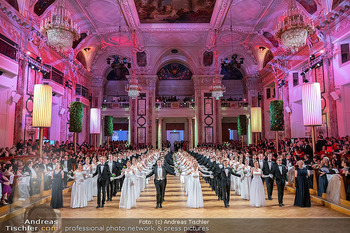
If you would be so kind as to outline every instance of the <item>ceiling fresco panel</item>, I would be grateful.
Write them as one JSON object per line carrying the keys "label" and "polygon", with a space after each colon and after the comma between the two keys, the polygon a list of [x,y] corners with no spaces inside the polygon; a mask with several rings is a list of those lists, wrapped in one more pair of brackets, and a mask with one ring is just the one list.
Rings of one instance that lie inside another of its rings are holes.
{"label": "ceiling fresco panel", "polygon": [[158,0],[154,1],[146,0],[135,0],[136,9],[141,23],[210,23],[211,17],[215,6],[216,0]]}

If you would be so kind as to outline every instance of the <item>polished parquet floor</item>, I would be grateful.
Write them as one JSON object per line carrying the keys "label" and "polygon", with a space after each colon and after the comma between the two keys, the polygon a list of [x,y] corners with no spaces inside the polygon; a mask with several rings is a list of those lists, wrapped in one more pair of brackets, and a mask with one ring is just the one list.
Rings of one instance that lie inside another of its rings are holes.
{"label": "polished parquet floor", "polygon": [[231,193],[230,208],[224,208],[223,201],[218,201],[216,195],[203,180],[201,181],[204,200],[204,208],[194,209],[186,207],[187,196],[185,195],[183,184],[180,183],[179,177],[172,176],[168,176],[165,198],[162,209],[155,209],[156,201],[155,195],[156,191],[154,186],[152,177],[144,192],[141,193],[141,197],[137,201],[137,207],[129,210],[119,209],[119,203],[120,193],[118,192],[116,197],[113,197],[112,202],[107,202],[104,208],[96,209],[96,196],[93,201],[88,202],[88,207],[77,209],[73,209],[69,207],[70,203],[70,192],[64,195],[64,208],[60,209],[62,218],[150,218],[154,217],[171,218],[278,218],[282,217],[295,218],[302,218],[309,217],[314,218],[325,217],[349,217],[339,212],[313,202],[311,208],[301,208],[293,206],[294,200],[294,194],[285,190],[284,202],[285,206],[279,208],[277,198],[277,191],[276,186],[273,192],[273,201],[266,200],[267,206],[258,208],[249,206],[249,201],[241,199],[240,196],[235,196],[233,190]]}

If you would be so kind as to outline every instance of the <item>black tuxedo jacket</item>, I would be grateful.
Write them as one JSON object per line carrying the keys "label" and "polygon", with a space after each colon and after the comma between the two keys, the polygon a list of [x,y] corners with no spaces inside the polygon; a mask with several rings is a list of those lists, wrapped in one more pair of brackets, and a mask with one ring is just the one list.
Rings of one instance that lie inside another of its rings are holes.
{"label": "black tuxedo jacket", "polygon": [[124,166],[125,166],[123,162],[123,161],[119,162],[116,162],[116,168],[115,173],[117,176],[121,175],[121,172]]}
{"label": "black tuxedo jacket", "polygon": [[[69,159],[68,158],[67,163],[68,172],[72,170],[72,168],[73,168],[71,159]],[[65,160],[63,159],[60,161],[62,169],[63,171],[64,165]]]}
{"label": "black tuxedo jacket", "polygon": [[[111,175],[108,164],[107,163],[103,164],[105,165],[101,164],[98,165],[96,170],[94,174],[93,173],[93,177],[97,175],[98,175],[98,183],[103,184],[106,182],[108,182],[111,176]],[[101,171],[101,167],[104,166],[103,171]]]}
{"label": "black tuxedo jacket", "polygon": [[234,173],[232,169],[233,168],[227,167],[228,171],[228,172],[227,176],[226,174],[224,166],[223,168],[220,169],[220,167],[216,172],[215,174],[214,172],[214,176],[218,176],[220,179],[222,184],[226,184],[224,183],[229,182],[231,181],[231,175],[237,176],[240,177],[240,175]]}
{"label": "black tuxedo jacket", "polygon": [[268,161],[264,161],[263,164],[263,168],[262,170],[264,175],[266,175],[273,174],[274,166],[275,166],[275,162],[271,161],[271,170],[269,167]]}
{"label": "black tuxedo jacket", "polygon": [[[112,173],[116,174],[117,168],[117,162],[116,161],[112,161],[112,169],[111,173]],[[107,161],[106,164],[108,167],[109,170],[109,161]]]}
{"label": "black tuxedo jacket", "polygon": [[[155,177],[154,175],[154,180],[158,180],[159,176],[158,178],[158,165],[156,165],[155,167],[154,165],[152,172],[147,175],[146,178],[151,177],[154,173]],[[163,165],[161,168],[162,170],[163,179],[167,179],[166,178],[167,173],[173,175],[175,175],[175,173],[174,173],[168,169],[167,170],[166,166]]]}
{"label": "black tuxedo jacket", "polygon": [[285,165],[281,165],[282,167],[282,174],[281,174],[278,164],[275,164],[273,172],[273,175],[276,180],[276,182],[283,182],[288,180],[287,177],[287,172],[288,172],[286,167]]}

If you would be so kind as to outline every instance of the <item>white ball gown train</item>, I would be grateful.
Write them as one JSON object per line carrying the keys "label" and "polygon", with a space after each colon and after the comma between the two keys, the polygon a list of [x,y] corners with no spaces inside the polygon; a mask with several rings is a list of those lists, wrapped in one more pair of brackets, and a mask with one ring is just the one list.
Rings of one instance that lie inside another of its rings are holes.
{"label": "white ball gown train", "polygon": [[241,198],[248,200],[250,199],[250,195],[251,177],[251,171],[250,167],[246,167],[246,168],[242,170],[241,175]]}
{"label": "white ball gown train", "polygon": [[[86,177],[84,181],[84,185],[86,193],[87,201],[92,201],[93,199],[93,194],[92,177],[90,177],[91,171],[90,166],[86,167],[84,165],[83,170],[83,171]],[[97,185],[96,186],[97,188]]]}
{"label": "white ball gown train", "polygon": [[187,176],[190,181],[191,185],[187,187],[188,189],[188,197],[186,206],[192,208],[199,208],[204,207],[204,205],[202,191],[199,176],[199,172],[197,171],[195,171],[191,173],[191,174]]}
{"label": "white ball gown train", "polygon": [[250,205],[256,207],[261,207],[266,205],[265,198],[265,194],[264,187],[261,176],[262,176],[262,173],[260,168],[258,171],[253,170],[253,178],[251,183],[250,196]]}
{"label": "white ball gown train", "polygon": [[71,198],[71,202],[70,207],[73,208],[79,208],[87,206],[87,202],[86,191],[84,185],[84,176],[82,172],[75,171],[73,177],[69,176],[71,178],[75,180],[72,187]]}
{"label": "white ball gown train", "polygon": [[138,193],[137,187],[138,189],[136,182],[137,182],[136,178],[137,178],[133,173],[132,171],[125,171],[125,177],[121,191],[120,201],[119,204],[119,208],[130,209],[133,207],[136,207],[137,191]]}
{"label": "white ball gown train", "polygon": [[[92,178],[92,194],[93,196],[97,196],[97,190],[98,192],[97,187],[97,182],[98,176],[96,176]],[[92,174],[94,174],[97,168],[97,165],[92,165]]]}

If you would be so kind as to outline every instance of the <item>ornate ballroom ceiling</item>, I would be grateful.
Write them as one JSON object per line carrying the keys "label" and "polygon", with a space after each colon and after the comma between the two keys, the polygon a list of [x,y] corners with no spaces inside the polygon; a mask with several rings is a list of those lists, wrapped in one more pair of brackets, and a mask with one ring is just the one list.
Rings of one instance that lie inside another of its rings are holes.
{"label": "ornate ballroom ceiling", "polygon": [[[83,51],[88,69],[96,76],[105,76],[109,71],[106,62],[107,57],[116,54],[131,57],[134,46],[132,39],[135,35],[137,50],[146,52],[147,63],[146,67],[136,67],[138,74],[156,74],[160,67],[171,61],[178,61],[187,65],[196,74],[212,74],[215,69],[215,62],[210,66],[204,66],[203,61],[203,53],[208,50],[212,50],[215,42],[215,31],[218,31],[217,44],[219,55],[219,59],[235,53],[245,58],[245,63],[242,68],[244,74],[253,75],[257,73],[263,61],[263,57],[267,50],[263,52],[259,50],[260,45],[273,51],[280,48],[278,42],[273,38],[274,31],[280,18],[287,8],[288,0],[157,0],[153,1],[147,0],[68,0],[66,5],[81,29],[87,35],[74,50],[75,54]],[[322,14],[323,5],[313,0],[297,0],[299,6],[307,15],[315,20]],[[54,5],[54,1],[41,0],[37,1],[31,1],[32,5],[36,5],[43,14],[37,17],[38,21],[46,15]],[[178,49],[178,54],[171,53],[171,49]],[[89,47],[89,52],[83,49]],[[231,42],[233,48],[231,52]]]}

